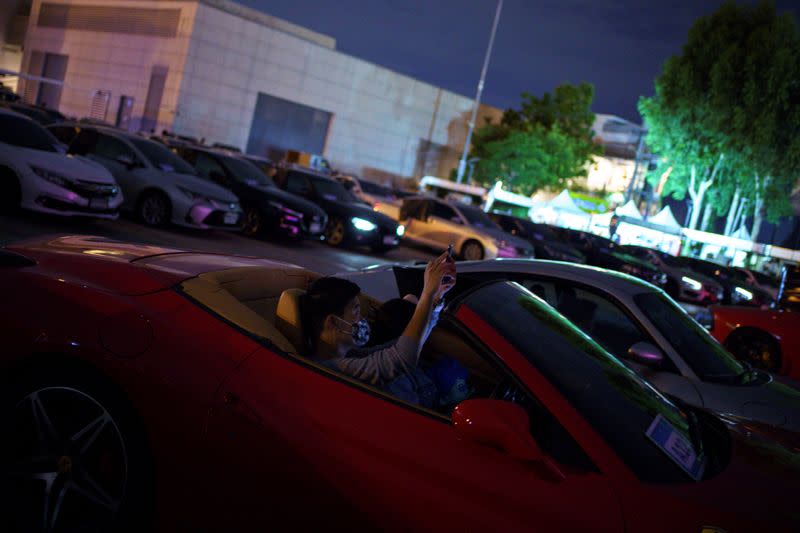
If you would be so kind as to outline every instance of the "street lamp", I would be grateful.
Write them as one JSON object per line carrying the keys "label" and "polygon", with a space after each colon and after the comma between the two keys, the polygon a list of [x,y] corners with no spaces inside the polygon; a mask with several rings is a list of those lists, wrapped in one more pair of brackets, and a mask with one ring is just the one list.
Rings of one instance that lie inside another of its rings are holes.
{"label": "street lamp", "polygon": [[468,131],[461,158],[459,163],[456,182],[461,183],[463,179],[467,164],[467,158],[479,106],[484,85],[485,78],[487,71],[496,32],[503,4],[503,0],[498,0],[496,11],[492,27],[488,46],[483,65],[475,99],[473,103],[470,120],[468,124]]}

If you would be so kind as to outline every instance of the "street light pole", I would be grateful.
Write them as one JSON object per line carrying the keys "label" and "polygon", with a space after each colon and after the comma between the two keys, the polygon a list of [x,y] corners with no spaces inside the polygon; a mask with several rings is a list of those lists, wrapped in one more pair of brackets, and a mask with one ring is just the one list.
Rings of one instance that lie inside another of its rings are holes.
{"label": "street light pole", "polygon": [[463,179],[467,163],[467,158],[479,106],[483,90],[485,78],[487,71],[502,8],[503,0],[498,0],[496,11],[491,31],[490,38],[482,69],[475,99],[474,101],[470,120],[468,124],[468,131],[457,173],[457,182],[461,183]]}

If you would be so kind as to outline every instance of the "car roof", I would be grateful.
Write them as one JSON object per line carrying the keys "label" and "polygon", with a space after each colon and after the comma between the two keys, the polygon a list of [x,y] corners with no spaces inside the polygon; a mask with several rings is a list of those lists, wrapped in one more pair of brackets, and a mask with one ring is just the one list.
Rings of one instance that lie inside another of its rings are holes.
{"label": "car roof", "polygon": [[0,106],[0,114],[6,115],[23,118],[30,121],[35,122],[33,119],[28,116],[18,112],[14,111],[8,107],[4,107]]}
{"label": "car roof", "polygon": [[[459,261],[456,266],[459,273],[467,274],[471,272],[526,273],[573,280],[588,285],[605,288],[617,294],[635,295],[644,292],[655,292],[659,289],[650,284],[633,276],[596,267],[566,262],[534,259],[491,259],[493,260]],[[422,269],[425,265],[416,265],[412,268]]]}

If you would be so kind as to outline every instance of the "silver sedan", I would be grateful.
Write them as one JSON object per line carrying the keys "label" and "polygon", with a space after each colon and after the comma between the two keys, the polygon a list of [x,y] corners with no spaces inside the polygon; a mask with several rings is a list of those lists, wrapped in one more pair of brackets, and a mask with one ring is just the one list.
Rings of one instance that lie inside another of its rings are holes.
{"label": "silver sedan", "polygon": [[[800,384],[759,370],[754,370],[736,360],[693,319],[659,288],[630,276],[593,267],[559,262],[535,260],[487,260],[458,263],[459,285],[477,284],[488,280],[502,278],[518,282],[551,305],[611,353],[624,361],[663,392],[696,406],[796,431],[800,430]],[[418,291],[421,287],[424,265],[385,265],[340,275],[357,283],[364,292],[382,301]]]}

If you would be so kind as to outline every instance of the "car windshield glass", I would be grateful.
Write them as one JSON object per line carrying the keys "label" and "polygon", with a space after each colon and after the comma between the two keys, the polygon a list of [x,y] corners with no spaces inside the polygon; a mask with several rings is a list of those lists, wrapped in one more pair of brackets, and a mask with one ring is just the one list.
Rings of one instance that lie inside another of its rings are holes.
{"label": "car windshield glass", "polygon": [[526,220],[520,219],[525,230],[532,235],[539,234],[544,240],[553,241],[558,241],[560,240],[557,234],[548,226],[544,224],[536,224]]}
{"label": "car windshield glass", "polygon": [[[636,374],[542,300],[516,283],[498,282],[477,289],[463,300],[464,305],[476,313],[519,351],[580,413],[609,444],[641,480],[652,482],[677,482],[689,480],[688,475],[647,436],[648,430],[658,417],[668,422],[673,434],[698,452],[691,443],[690,422],[687,415]],[[703,462],[702,453],[696,453]]]}
{"label": "car windshield glass", "polygon": [[312,178],[311,181],[316,192],[319,196],[329,201],[352,202],[359,202],[359,200],[348,191],[338,182],[324,178]]}
{"label": "car windshield glass", "polygon": [[490,219],[486,213],[479,209],[471,206],[459,205],[458,208],[471,226],[482,228],[501,229],[495,222]]}
{"label": "car windshield glass", "polygon": [[645,315],[668,341],[699,377],[704,380],[716,380],[740,376],[747,370],[724,349],[711,335],[672,300],[663,294],[655,292],[646,292],[634,296],[634,301]]}
{"label": "car windshield glass", "polygon": [[23,148],[51,152],[55,152],[59,151],[56,147],[61,143],[48,131],[43,127],[36,123],[28,119],[7,114],[0,114],[0,142]]}
{"label": "car windshield glass", "polygon": [[131,136],[127,138],[151,163],[155,167],[163,171],[195,175],[196,173],[190,165],[163,145],[146,139]]}
{"label": "car windshield glass", "polygon": [[221,159],[224,165],[231,174],[239,181],[252,185],[263,187],[276,187],[271,179],[251,163],[249,161],[233,157],[227,157],[223,156]]}
{"label": "car windshield glass", "polygon": [[367,194],[386,197],[393,196],[393,192],[388,188],[378,184],[365,180],[359,180],[359,184],[363,192]]}

